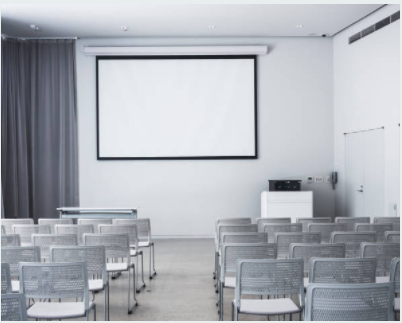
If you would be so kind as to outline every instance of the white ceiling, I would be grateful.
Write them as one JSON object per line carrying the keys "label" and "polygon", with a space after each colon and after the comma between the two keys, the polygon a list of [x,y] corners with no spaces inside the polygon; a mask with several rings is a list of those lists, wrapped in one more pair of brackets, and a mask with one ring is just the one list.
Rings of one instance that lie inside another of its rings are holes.
{"label": "white ceiling", "polygon": [[[2,26],[2,34],[18,37],[67,37],[76,36],[81,38],[88,37],[243,37],[276,36],[308,36],[312,34],[323,34],[332,35],[374,11],[383,5],[373,4],[319,5],[167,5],[138,5],[2,5],[1,10]],[[42,32],[36,32],[28,26],[33,23],[41,28]],[[125,32],[121,30],[121,26],[129,26],[129,31]],[[295,28],[301,24],[304,28]],[[212,25],[216,28],[207,28]]]}

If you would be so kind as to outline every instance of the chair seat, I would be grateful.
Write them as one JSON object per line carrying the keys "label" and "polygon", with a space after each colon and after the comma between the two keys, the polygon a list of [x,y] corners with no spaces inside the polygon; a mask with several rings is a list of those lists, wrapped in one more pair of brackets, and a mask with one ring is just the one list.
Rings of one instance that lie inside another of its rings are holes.
{"label": "chair seat", "polygon": [[96,291],[103,290],[103,279],[92,279],[88,281],[89,292],[90,291]]}
{"label": "chair seat", "polygon": [[126,271],[127,271],[128,265],[127,267],[127,263],[108,263],[107,262],[106,267],[107,272]]}
{"label": "chair seat", "polygon": [[138,250],[130,249],[130,256],[137,256],[139,253],[136,251]]}
{"label": "chair seat", "polygon": [[150,246],[150,242],[148,241],[140,241],[138,244],[139,247],[148,247]]}
{"label": "chair seat", "polygon": [[276,315],[297,313],[301,311],[299,307],[289,298],[284,298],[282,299],[265,299],[261,300],[255,299],[242,299],[240,304],[240,313],[266,315]]}
{"label": "chair seat", "polygon": [[400,312],[400,298],[395,298],[395,300],[394,311],[399,312]]}
{"label": "chair seat", "polygon": [[236,279],[237,278],[233,277],[228,276],[230,277],[225,277],[224,286],[226,288],[235,288],[236,286]]}
{"label": "chair seat", "polygon": [[19,288],[20,286],[19,281],[15,281],[13,280],[11,281],[12,291],[14,293],[19,293]]}
{"label": "chair seat", "polygon": [[304,277],[304,287],[306,290],[309,284],[309,278],[308,277]]}
{"label": "chair seat", "polygon": [[390,277],[388,276],[379,276],[381,277],[376,277],[376,283],[386,283],[390,282]]}
{"label": "chair seat", "polygon": [[[34,318],[53,319],[62,318],[70,318],[81,317],[86,315],[84,302],[37,302],[28,309],[27,313],[28,317]],[[92,305],[92,302],[89,302],[89,309]]]}

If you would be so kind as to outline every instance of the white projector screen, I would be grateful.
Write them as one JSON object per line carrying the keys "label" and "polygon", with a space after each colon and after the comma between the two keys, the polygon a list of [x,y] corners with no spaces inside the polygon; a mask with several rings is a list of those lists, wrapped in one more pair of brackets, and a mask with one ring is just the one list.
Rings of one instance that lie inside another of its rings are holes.
{"label": "white projector screen", "polygon": [[121,57],[99,56],[97,60],[97,103],[98,159],[224,159],[257,158],[256,73],[256,56],[181,56]]}

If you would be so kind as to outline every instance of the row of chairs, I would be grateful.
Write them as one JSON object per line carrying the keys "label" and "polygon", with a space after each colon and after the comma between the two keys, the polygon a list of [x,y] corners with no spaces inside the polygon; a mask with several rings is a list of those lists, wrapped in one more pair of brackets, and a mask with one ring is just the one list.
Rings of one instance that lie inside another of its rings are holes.
{"label": "row of chairs", "polygon": [[[247,218],[237,219],[221,219],[216,222],[215,251],[215,267],[214,276],[218,277],[216,287],[220,294],[218,305],[221,320],[223,316],[223,288],[228,287],[235,288],[235,276],[224,277],[227,267],[222,271],[221,267],[228,261],[232,263],[232,269],[235,267],[232,262],[237,260],[264,259],[269,258],[274,259],[278,257],[301,259],[305,265],[303,269],[303,285],[309,285],[308,277],[304,277],[309,271],[310,260],[316,257],[339,258],[347,256],[347,248],[355,251],[348,257],[356,257],[356,251],[362,249],[362,256],[379,256],[378,266],[376,258],[373,272],[375,277],[376,272],[389,272],[392,258],[399,257],[399,231],[385,234],[387,237],[392,236],[397,238],[398,243],[368,243],[360,245],[365,240],[363,236],[366,232],[331,232],[329,241],[325,239],[326,244],[320,244],[322,232],[303,232],[300,222],[295,225],[297,232],[274,232],[274,242],[270,242],[268,230],[264,230],[267,224],[262,222],[268,219],[258,219],[256,225],[251,225],[251,219]],[[327,244],[339,233],[342,240],[348,241],[349,248],[344,244],[337,243]],[[368,232],[370,237],[368,242],[377,242],[377,232]],[[289,219],[280,218],[281,221],[285,221],[287,228],[292,227]],[[390,281],[388,277],[377,277],[377,281],[382,278],[382,281]],[[304,223],[308,231],[313,223]],[[281,224],[273,222],[273,226],[280,228]],[[349,266],[357,260],[355,259],[343,260],[350,261]],[[340,223],[340,228],[345,229],[345,223]],[[254,251],[250,252],[250,242]],[[233,251],[225,253],[226,248]],[[372,260],[374,259],[366,258],[361,261]],[[353,238],[356,234],[359,238]],[[271,218],[267,220],[276,221]],[[376,282],[371,278],[371,282]],[[309,222],[310,218],[305,220]]]}

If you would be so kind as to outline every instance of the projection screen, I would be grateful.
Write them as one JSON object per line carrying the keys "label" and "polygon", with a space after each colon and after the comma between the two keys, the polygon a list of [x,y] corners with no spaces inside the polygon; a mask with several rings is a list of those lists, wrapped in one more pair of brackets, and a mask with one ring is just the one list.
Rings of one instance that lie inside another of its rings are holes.
{"label": "projection screen", "polygon": [[97,152],[99,160],[106,159],[234,159],[257,158],[256,56],[250,56],[123,56],[97,56]]}

